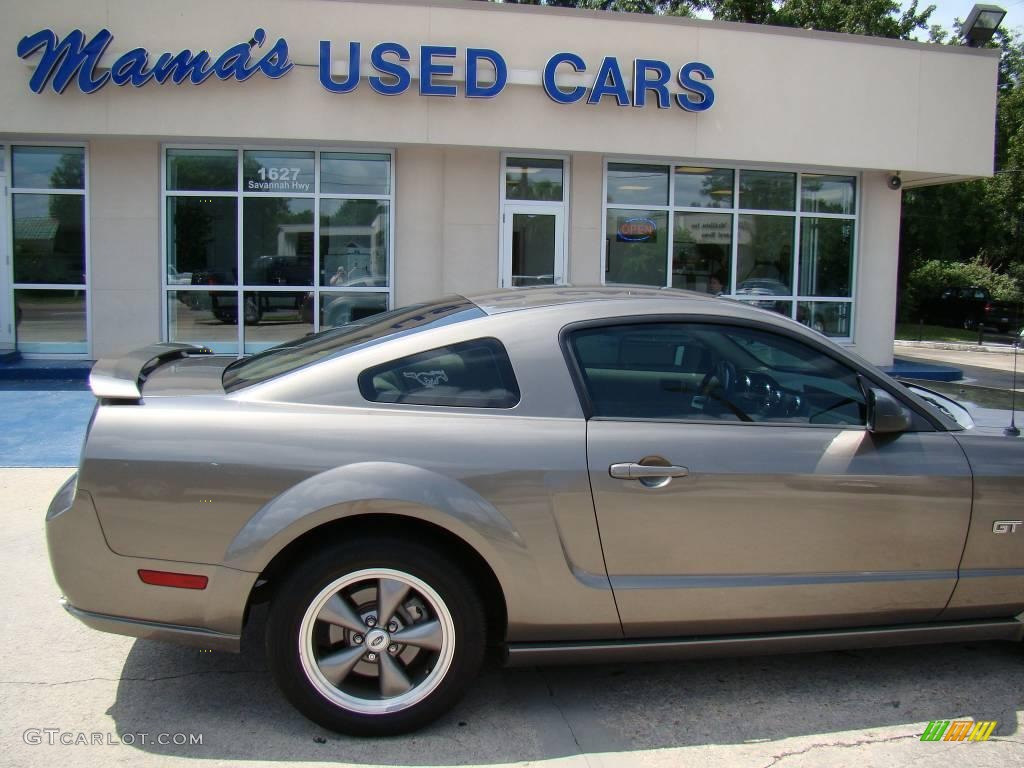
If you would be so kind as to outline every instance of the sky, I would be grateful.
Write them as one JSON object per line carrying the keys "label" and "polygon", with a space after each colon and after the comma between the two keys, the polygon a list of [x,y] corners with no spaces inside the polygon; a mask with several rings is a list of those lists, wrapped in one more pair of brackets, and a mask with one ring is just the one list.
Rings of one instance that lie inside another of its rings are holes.
{"label": "sky", "polygon": [[[919,7],[926,7],[930,4],[936,5],[936,9],[930,17],[930,23],[939,24],[952,33],[954,18],[965,19],[975,3],[973,0],[919,0]],[[984,4],[996,5],[1007,11],[1007,16],[1003,19],[1002,28],[1010,29],[1024,27],[1024,0],[985,0]],[[900,3],[905,7],[909,4],[904,1]]]}

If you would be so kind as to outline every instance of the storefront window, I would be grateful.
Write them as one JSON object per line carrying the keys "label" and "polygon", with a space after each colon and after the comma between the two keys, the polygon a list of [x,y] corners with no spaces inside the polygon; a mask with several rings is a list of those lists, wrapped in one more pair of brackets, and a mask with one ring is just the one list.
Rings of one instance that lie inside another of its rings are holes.
{"label": "storefront window", "polygon": [[730,293],[731,287],[732,239],[732,216],[728,214],[685,212],[673,213],[674,223],[672,274],[672,287],[694,290],[714,294]]}
{"label": "storefront window", "polygon": [[[856,220],[856,177],[808,173],[704,167],[691,164],[663,165],[608,162],[607,175],[605,282],[638,284],[665,285],[735,298],[794,318],[832,337],[851,338]],[[670,275],[664,265],[670,252]]]}
{"label": "storefront window", "polygon": [[287,193],[313,193],[315,186],[315,158],[313,152],[263,151],[245,151],[243,158],[243,191],[248,192]]}
{"label": "storefront window", "polygon": [[323,152],[321,156],[321,192],[327,194],[387,196],[391,194],[391,156],[387,154],[366,154]]}
{"label": "storefront window", "polygon": [[237,199],[232,197],[191,197],[168,197],[166,203],[168,227],[167,232],[167,285],[212,285],[233,286],[237,285]]}
{"label": "storefront window", "polygon": [[801,178],[801,210],[805,212],[842,214],[851,215],[856,213],[855,177],[845,176],[833,176],[818,174],[803,174]]}
{"label": "storefront window", "polygon": [[510,157],[505,161],[505,199],[525,201],[564,201],[563,160],[557,159]]}
{"label": "storefront window", "polygon": [[87,341],[86,328],[86,290],[31,290],[15,289],[14,294],[15,314],[17,318],[17,341],[19,349],[32,352],[84,352]]}
{"label": "storefront window", "polygon": [[718,169],[698,167],[678,166],[674,172],[674,205],[678,207],[684,206],[691,207],[731,208],[733,204],[734,182],[734,171],[730,169]]}
{"label": "storefront window", "polygon": [[237,152],[233,150],[211,149],[168,149],[167,155],[166,189],[176,191],[236,191],[238,184]]}
{"label": "storefront window", "polygon": [[244,199],[243,214],[243,252],[244,278],[246,285],[312,285],[314,250],[314,200],[310,198],[249,197]]}
{"label": "storefront window", "polygon": [[795,209],[796,189],[796,174],[770,171],[745,171],[740,171],[740,208],[762,210],[791,211]]}
{"label": "storefront window", "polygon": [[[328,326],[325,307],[355,291],[360,294],[354,314],[361,316],[387,310],[391,302],[391,154],[379,153],[320,152],[313,150],[167,148],[166,239],[167,336],[170,340],[204,343],[221,352],[250,353]],[[330,320],[354,313],[341,311],[340,303]]]}
{"label": "storefront window", "polygon": [[666,205],[668,201],[669,168],[665,166],[625,163],[609,163],[607,170],[607,203],[612,204],[645,205]]}
{"label": "storefront window", "polygon": [[667,213],[658,211],[608,208],[607,225],[608,239],[606,269],[606,282],[643,284],[650,285],[665,285],[666,279],[668,245],[667,224]]}
{"label": "storefront window", "polygon": [[373,282],[380,286],[388,285],[389,223],[389,204],[383,201],[355,199],[328,199],[320,202],[320,218],[321,286],[342,288],[351,285]]}
{"label": "storefront window", "polygon": [[736,296],[759,295],[792,296],[793,252],[795,218],[786,216],[740,214],[739,219]]}
{"label": "storefront window", "polygon": [[15,146],[11,147],[11,200],[10,211],[12,258],[10,269],[13,280],[16,346],[23,352],[53,354],[84,354],[88,352],[87,323],[87,252],[88,244],[86,210],[85,149],[81,147]]}
{"label": "storefront window", "polygon": [[807,217],[801,219],[800,294],[806,296],[848,297],[852,295],[853,233],[853,222],[846,219]]}

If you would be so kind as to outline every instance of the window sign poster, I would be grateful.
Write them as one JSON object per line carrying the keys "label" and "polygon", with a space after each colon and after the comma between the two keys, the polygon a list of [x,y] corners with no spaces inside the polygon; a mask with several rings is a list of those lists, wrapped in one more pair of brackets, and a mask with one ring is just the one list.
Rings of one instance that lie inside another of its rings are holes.
{"label": "window sign poster", "polygon": [[268,150],[245,151],[243,163],[243,192],[289,193],[313,193],[315,189],[314,152]]}

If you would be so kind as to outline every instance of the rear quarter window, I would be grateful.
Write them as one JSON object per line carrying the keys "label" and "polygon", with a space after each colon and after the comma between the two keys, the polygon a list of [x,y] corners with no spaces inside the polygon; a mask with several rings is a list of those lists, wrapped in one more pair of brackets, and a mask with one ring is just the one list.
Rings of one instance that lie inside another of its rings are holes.
{"label": "rear quarter window", "polygon": [[484,408],[513,408],[520,400],[520,391],[507,353],[501,342],[493,338],[483,338],[438,348],[402,358],[364,370],[358,377],[359,390],[366,400],[379,403]]}

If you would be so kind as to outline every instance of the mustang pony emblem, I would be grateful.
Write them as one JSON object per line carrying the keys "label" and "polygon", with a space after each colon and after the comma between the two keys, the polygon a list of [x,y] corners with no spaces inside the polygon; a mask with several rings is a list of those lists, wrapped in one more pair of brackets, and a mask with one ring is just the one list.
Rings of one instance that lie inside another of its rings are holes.
{"label": "mustang pony emblem", "polygon": [[431,388],[436,387],[440,382],[448,383],[447,373],[443,370],[432,370],[430,371],[403,372],[403,376],[407,378],[414,379],[422,386],[426,388]]}

